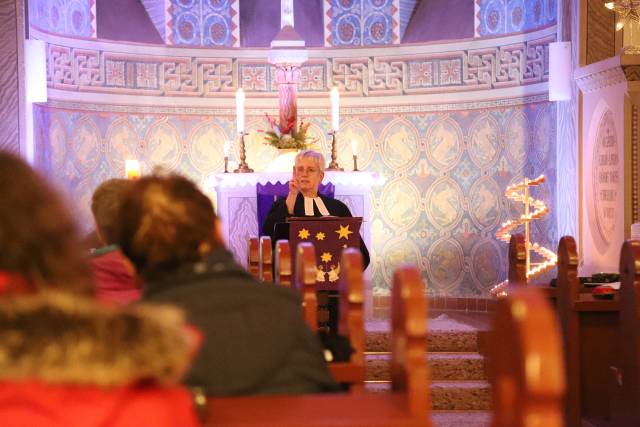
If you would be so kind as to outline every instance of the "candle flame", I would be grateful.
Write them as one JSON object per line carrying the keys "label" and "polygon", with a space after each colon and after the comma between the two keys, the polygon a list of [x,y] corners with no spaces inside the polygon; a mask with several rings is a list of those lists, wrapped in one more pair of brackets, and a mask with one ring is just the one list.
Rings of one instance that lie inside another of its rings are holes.
{"label": "candle flame", "polygon": [[137,160],[131,159],[125,159],[125,177],[128,179],[138,179],[141,175],[141,168],[140,164]]}

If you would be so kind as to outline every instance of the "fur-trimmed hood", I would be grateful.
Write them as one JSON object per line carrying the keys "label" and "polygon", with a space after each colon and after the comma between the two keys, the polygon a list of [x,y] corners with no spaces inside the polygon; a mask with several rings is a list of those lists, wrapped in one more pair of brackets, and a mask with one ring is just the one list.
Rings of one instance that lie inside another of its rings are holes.
{"label": "fur-trimmed hood", "polygon": [[190,353],[193,346],[181,312],[173,308],[165,306],[139,305],[128,307],[103,306],[93,300],[59,293],[45,293],[0,299],[0,381],[35,380],[50,384],[96,385],[103,387],[116,387],[138,382],[151,382],[165,385],[178,384],[190,362]]}

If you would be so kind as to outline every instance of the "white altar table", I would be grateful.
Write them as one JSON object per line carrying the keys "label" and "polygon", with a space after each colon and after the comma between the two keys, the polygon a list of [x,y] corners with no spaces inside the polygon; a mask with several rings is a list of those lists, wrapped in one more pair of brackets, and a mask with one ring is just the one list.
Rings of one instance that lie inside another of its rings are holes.
{"label": "white altar table", "polygon": [[[258,236],[257,203],[256,184],[287,182],[291,176],[291,172],[270,172],[268,173],[226,173],[216,174],[212,183],[215,192],[217,213],[222,222],[223,236],[228,247],[240,264],[246,266],[247,238],[251,236]],[[332,182],[335,187],[335,198],[345,203],[349,208],[353,216],[363,216],[361,235],[371,254],[372,253],[370,224],[371,200],[371,189],[379,180],[377,174],[366,172],[340,172],[326,171],[323,183]],[[365,273],[365,280],[370,278],[369,268]]]}

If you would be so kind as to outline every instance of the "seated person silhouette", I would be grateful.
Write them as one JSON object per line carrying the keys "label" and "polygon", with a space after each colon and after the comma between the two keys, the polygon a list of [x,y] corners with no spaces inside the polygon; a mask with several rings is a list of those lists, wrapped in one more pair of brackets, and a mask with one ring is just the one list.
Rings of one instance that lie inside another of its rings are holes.
{"label": "seated person silhouette", "polygon": [[93,194],[91,207],[96,227],[96,233],[101,245],[92,251],[90,260],[96,288],[96,296],[99,300],[112,302],[120,304],[127,304],[138,300],[142,294],[135,277],[135,269],[126,258],[115,243],[116,239],[118,216],[122,197],[132,181],[124,179],[110,179],[100,184]]}
{"label": "seated person silhouette", "polygon": [[189,179],[176,175],[151,175],[135,181],[123,202],[120,214],[119,244],[144,281],[142,300],[175,304],[187,313],[188,320],[202,332],[204,341],[193,367],[186,379],[187,384],[204,388],[207,395],[280,394],[313,393],[336,390],[337,386],[327,368],[320,343],[303,321],[300,296],[294,290],[258,282],[243,268],[235,262],[231,254],[225,249],[211,201]]}
{"label": "seated person silhouette", "polygon": [[144,305],[128,307],[108,306],[94,301],[91,273],[72,218],[63,201],[46,182],[22,160],[0,151],[0,198],[4,206],[0,211],[0,372],[0,426],[103,426],[120,427],[138,425],[165,427],[198,425],[191,394],[178,384],[190,363],[196,342],[181,314],[174,308]]}

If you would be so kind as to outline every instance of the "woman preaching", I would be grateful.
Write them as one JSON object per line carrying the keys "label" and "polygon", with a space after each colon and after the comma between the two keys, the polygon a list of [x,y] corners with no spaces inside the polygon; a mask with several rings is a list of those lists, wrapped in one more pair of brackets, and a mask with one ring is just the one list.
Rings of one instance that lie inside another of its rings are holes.
{"label": "woman preaching", "polygon": [[[297,217],[310,216],[314,217],[325,216],[352,217],[351,213],[348,207],[342,202],[319,194],[318,189],[324,177],[325,161],[323,154],[310,150],[303,150],[296,155],[292,178],[289,182],[289,192],[285,199],[278,199],[273,205],[266,218],[263,228],[263,234],[268,235],[275,241],[274,229],[276,224],[286,222],[287,217]],[[361,237],[359,246],[363,256],[363,265],[365,269],[370,263],[369,253]]]}

